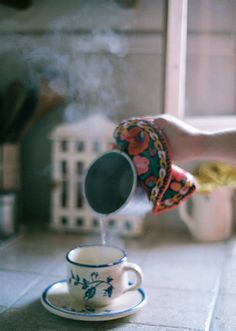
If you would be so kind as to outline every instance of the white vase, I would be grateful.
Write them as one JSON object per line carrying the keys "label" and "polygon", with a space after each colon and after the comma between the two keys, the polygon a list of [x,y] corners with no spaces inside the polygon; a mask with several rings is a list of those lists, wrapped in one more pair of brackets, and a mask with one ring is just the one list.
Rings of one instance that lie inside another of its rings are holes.
{"label": "white vase", "polygon": [[[222,187],[208,194],[198,193],[194,195],[188,200],[181,204],[178,209],[180,216],[182,220],[187,226],[192,236],[196,239],[200,241],[204,241],[208,242],[215,241],[220,241],[229,238],[232,232],[233,215],[232,196],[232,191],[226,187]],[[190,206],[188,206],[192,203],[191,209]]]}

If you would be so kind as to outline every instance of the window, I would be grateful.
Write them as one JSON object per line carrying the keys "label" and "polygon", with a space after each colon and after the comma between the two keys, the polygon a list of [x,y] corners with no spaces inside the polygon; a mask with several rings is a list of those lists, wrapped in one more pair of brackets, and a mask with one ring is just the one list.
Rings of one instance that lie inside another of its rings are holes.
{"label": "window", "polygon": [[76,201],[76,205],[78,208],[82,208],[83,206],[83,202],[82,187],[82,183],[83,182],[79,181],[77,183],[77,192]]}
{"label": "window", "polygon": [[84,222],[84,219],[82,217],[78,217],[76,220],[76,225],[79,226],[83,226]]}
{"label": "window", "polygon": [[82,161],[78,161],[76,165],[77,167],[76,171],[77,169],[77,174],[80,175],[82,175],[84,170],[84,163]]}
{"label": "window", "polygon": [[235,20],[236,12],[236,3],[232,1],[208,0],[201,1],[189,0],[180,0],[182,1],[169,0],[168,4],[167,13],[166,56],[165,87],[164,100],[164,112],[183,118],[188,122],[200,128],[207,129],[218,129],[231,126],[236,126],[236,109],[235,86],[236,82],[235,41],[234,37],[236,30]]}
{"label": "window", "polygon": [[67,225],[68,224],[68,220],[67,217],[63,216],[61,219],[61,224],[63,225]]}
{"label": "window", "polygon": [[127,231],[130,231],[132,229],[132,225],[130,220],[129,222],[128,220],[124,222],[124,226]]}
{"label": "window", "polygon": [[115,220],[114,219],[110,219],[108,222],[108,227],[110,228],[114,228],[115,226]]}
{"label": "window", "polygon": [[79,153],[80,152],[84,151],[85,147],[84,145],[84,141],[78,141],[76,144],[76,149]]}
{"label": "window", "polygon": [[99,222],[98,219],[93,219],[93,225],[94,227],[98,227],[99,226]]}
{"label": "window", "polygon": [[187,51],[186,72],[186,104],[185,111],[187,116],[231,116],[236,115],[235,98],[235,76],[236,72],[235,53],[235,37],[236,27],[235,23],[236,11],[236,3],[233,1],[208,0],[197,2],[193,0],[188,0],[188,7]]}
{"label": "window", "polygon": [[68,172],[67,165],[67,161],[65,160],[64,159],[61,163],[61,170],[62,176],[68,175],[67,174],[67,170]]}
{"label": "window", "polygon": [[95,141],[94,143],[93,141],[93,151],[95,152],[99,152],[99,147],[100,149],[99,142]]}
{"label": "window", "polygon": [[68,150],[68,141],[64,140],[62,140],[61,143],[61,150],[65,152]]}
{"label": "window", "polygon": [[61,207],[67,207],[68,201],[68,182],[65,180],[63,180],[62,183],[61,198]]}

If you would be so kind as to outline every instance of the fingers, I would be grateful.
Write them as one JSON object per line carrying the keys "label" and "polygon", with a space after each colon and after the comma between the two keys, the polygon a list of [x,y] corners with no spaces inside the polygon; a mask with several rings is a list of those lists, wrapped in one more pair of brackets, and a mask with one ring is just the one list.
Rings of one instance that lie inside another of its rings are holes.
{"label": "fingers", "polygon": [[166,115],[161,115],[155,118],[154,122],[154,126],[159,130],[165,134],[167,136],[168,136],[171,120],[171,116],[169,116],[165,114]]}
{"label": "fingers", "polygon": [[166,128],[172,121],[173,123],[174,118],[173,116],[166,114],[161,114],[163,115],[159,115],[155,118],[154,123],[161,128]]}

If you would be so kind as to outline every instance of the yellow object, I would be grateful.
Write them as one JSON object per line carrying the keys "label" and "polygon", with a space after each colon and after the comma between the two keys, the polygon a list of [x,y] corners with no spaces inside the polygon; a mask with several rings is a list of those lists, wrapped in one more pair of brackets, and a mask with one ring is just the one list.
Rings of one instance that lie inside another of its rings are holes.
{"label": "yellow object", "polygon": [[219,162],[208,162],[210,163],[205,163],[199,166],[197,170],[193,173],[198,183],[198,191],[207,193],[211,192],[216,189],[223,186],[226,186],[230,188],[236,188],[236,168],[228,164],[223,163]]}

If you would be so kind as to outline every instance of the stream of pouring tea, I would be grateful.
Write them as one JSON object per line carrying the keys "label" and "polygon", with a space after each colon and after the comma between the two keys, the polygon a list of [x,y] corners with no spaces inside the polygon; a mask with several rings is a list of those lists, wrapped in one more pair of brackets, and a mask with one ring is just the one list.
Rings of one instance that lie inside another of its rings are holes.
{"label": "stream of pouring tea", "polygon": [[99,219],[100,227],[101,237],[101,241],[102,245],[106,245],[106,221],[104,217],[100,217]]}

